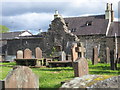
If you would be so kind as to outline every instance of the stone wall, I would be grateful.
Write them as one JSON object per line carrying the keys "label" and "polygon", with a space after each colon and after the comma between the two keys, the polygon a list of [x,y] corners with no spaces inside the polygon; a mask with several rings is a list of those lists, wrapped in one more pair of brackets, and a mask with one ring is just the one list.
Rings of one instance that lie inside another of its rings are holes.
{"label": "stone wall", "polygon": [[89,59],[92,59],[93,55],[93,50],[94,46],[97,46],[98,50],[99,57],[101,60],[105,60],[105,52],[106,44],[106,40],[105,36],[101,35],[95,35],[93,36],[79,36],[81,43],[82,41],[85,48],[86,48],[86,52],[85,57]]}

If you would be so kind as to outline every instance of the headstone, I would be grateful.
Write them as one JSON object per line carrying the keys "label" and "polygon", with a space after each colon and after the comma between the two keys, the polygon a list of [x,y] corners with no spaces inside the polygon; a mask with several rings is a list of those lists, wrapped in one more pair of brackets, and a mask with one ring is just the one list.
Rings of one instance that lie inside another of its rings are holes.
{"label": "headstone", "polygon": [[76,52],[77,44],[78,43],[74,43],[71,49],[71,54],[73,63],[78,57],[78,53]]}
{"label": "headstone", "polygon": [[66,53],[64,51],[60,51],[62,52],[59,52],[60,56],[60,59],[59,57],[60,61],[66,61]]}
{"label": "headstone", "polygon": [[94,65],[98,63],[98,49],[96,45],[93,49],[93,57],[92,64]]}
{"label": "headstone", "polygon": [[32,51],[29,49],[25,49],[24,52],[24,59],[32,59]]}
{"label": "headstone", "polygon": [[36,58],[41,59],[42,57],[42,51],[38,46],[35,50],[36,54],[35,52],[36,56]]}
{"label": "headstone", "polygon": [[17,52],[16,59],[23,59],[23,51],[22,50],[18,50]]}
{"label": "headstone", "polygon": [[80,77],[84,75],[87,75],[88,73],[88,63],[86,59],[84,58],[84,54],[86,50],[85,49],[82,44],[83,43],[79,43],[77,46],[76,51],[77,52],[79,56],[78,57],[73,63],[74,73],[75,77]]}
{"label": "headstone", "polygon": [[106,63],[110,63],[110,51],[109,47],[106,47]]}
{"label": "headstone", "polygon": [[39,88],[39,79],[38,78],[32,71],[29,67],[21,66],[17,66],[19,67],[14,67],[14,69],[10,72],[9,73],[5,79],[5,88],[14,88],[18,89],[21,88],[19,89],[30,88],[34,88],[32,89],[37,88]]}
{"label": "headstone", "polygon": [[78,58],[74,63],[73,61],[74,73],[75,77],[80,77],[84,75],[87,75],[88,73],[88,63],[86,59],[84,58]]}

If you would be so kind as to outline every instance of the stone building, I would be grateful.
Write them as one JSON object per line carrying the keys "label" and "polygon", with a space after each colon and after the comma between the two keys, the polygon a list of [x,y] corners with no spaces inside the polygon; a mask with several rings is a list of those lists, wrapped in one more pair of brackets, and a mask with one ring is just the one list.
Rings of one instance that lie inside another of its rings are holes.
{"label": "stone building", "polygon": [[82,42],[84,46],[86,49],[86,53],[85,57],[91,59],[92,59],[93,53],[93,47],[96,46],[97,46],[99,55],[99,57],[103,62],[106,58],[105,53],[105,48],[108,47],[112,50],[116,49],[115,48],[115,35],[116,33],[117,41],[118,53],[120,53],[120,32],[119,28],[120,26],[120,22],[114,22],[114,12],[112,9],[112,4],[107,3],[105,14],[101,15],[97,15],[80,17],[72,17],[64,18],[56,11],[54,15],[54,19],[49,26],[49,28],[47,32],[43,32],[39,35],[25,36],[19,38],[14,38],[10,40],[9,39],[6,46],[7,48],[8,49],[4,50],[8,52],[7,55],[15,55],[17,50],[21,49],[22,50],[26,48],[30,48],[33,52],[33,56],[34,54],[34,50],[36,47],[40,47],[42,50],[44,54],[43,54],[45,57],[50,56],[50,55],[54,46],[59,46],[62,48],[61,50],[66,52],[67,55],[71,54],[70,52],[72,44],[76,42]]}

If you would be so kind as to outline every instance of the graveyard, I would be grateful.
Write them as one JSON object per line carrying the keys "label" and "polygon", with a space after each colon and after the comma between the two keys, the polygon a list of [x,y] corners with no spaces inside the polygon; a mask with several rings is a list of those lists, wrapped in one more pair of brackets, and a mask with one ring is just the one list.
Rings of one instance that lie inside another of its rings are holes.
{"label": "graveyard", "polygon": [[[61,82],[62,82],[66,80],[70,80],[70,79],[74,78],[74,72],[72,67],[60,67],[52,68],[48,68],[42,67],[44,68],[31,68],[35,74],[39,76],[39,87],[42,88],[59,88],[61,86]],[[98,75],[104,75],[108,76],[108,75],[112,76],[116,76],[120,74],[120,71],[118,70],[110,70],[110,66],[109,64],[105,64],[99,63],[96,65],[92,65],[92,62],[87,63],[89,64],[89,74]],[[0,68],[2,72],[0,72],[0,80],[3,80],[11,69],[12,69],[12,67],[16,65],[15,61],[14,63],[0,63],[0,65],[5,65],[0,67],[3,67],[1,68]],[[118,64],[119,70],[120,68],[120,64]]]}
{"label": "graveyard", "polygon": [[30,88],[37,89],[57,89],[61,90],[65,88],[65,89],[76,88],[81,88],[86,90],[90,90],[93,88],[115,88],[115,89],[119,88],[120,80],[119,82],[120,74],[120,34],[119,32],[120,22],[114,22],[114,12],[112,7],[112,3],[107,3],[105,13],[104,15],[97,15],[81,17],[71,17],[63,18],[55,9],[54,18],[51,22],[47,31],[45,32],[41,32],[35,35],[27,31],[19,32],[13,32],[3,33],[1,40],[2,46],[1,44],[0,65],[0,89],[14,88],[21,89],[25,89],[23,88],[30,89]]}

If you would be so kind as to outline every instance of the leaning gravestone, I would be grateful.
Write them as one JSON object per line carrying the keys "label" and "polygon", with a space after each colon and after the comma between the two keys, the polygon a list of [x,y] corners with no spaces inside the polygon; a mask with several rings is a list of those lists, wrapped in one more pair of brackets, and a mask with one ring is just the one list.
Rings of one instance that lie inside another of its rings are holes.
{"label": "leaning gravestone", "polygon": [[96,45],[93,49],[93,57],[92,64],[94,65],[98,63],[98,49]]}
{"label": "leaning gravestone", "polygon": [[16,67],[10,72],[9,73],[5,79],[5,88],[17,88],[15,89],[20,88],[20,89],[27,88],[39,88],[39,81],[38,77],[34,74],[30,68],[25,66],[19,66],[17,67]]}
{"label": "leaning gravestone", "polygon": [[80,77],[84,75],[87,75],[88,73],[88,63],[86,59],[84,57],[85,49],[81,43],[77,46],[76,50],[77,49],[79,49],[75,51],[80,54],[78,58],[73,62],[74,73],[75,77]]}
{"label": "leaning gravestone", "polygon": [[71,49],[71,53],[73,63],[78,57],[78,53],[76,52],[77,44],[76,42],[75,45],[74,43]]}
{"label": "leaning gravestone", "polygon": [[106,49],[106,63],[110,63],[110,50],[107,46]]}
{"label": "leaning gravestone", "polygon": [[32,51],[29,49],[25,49],[24,52],[24,59],[32,59]]}
{"label": "leaning gravestone", "polygon": [[41,59],[42,57],[42,51],[38,46],[35,50],[36,54],[35,52],[36,56],[36,58]]}
{"label": "leaning gravestone", "polygon": [[23,59],[23,51],[22,50],[18,50],[17,52],[16,59]]}

